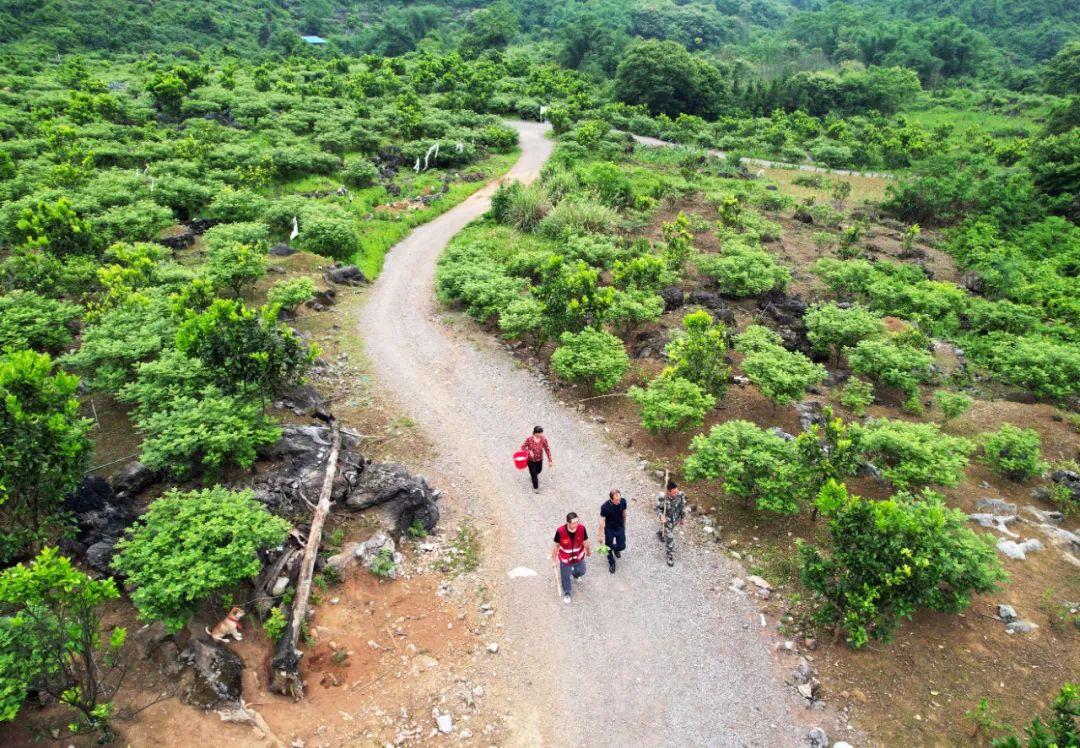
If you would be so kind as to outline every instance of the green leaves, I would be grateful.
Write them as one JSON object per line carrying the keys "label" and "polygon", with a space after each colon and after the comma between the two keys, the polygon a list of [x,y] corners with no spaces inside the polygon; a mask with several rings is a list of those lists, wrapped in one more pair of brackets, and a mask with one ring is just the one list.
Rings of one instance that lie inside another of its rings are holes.
{"label": "green leaves", "polygon": [[30,291],[15,290],[0,296],[0,352],[10,352],[30,348],[52,353],[58,352],[71,342],[72,334],[68,326],[79,314],[79,308],[72,304],[47,298]]}
{"label": "green leaves", "polygon": [[551,370],[560,378],[570,381],[590,383],[596,391],[601,393],[609,391],[622,379],[629,367],[629,359],[622,341],[609,333],[590,328],[586,328],[579,333],[566,332],[560,337],[561,344],[551,356]]}
{"label": "green leaves", "polygon": [[929,423],[913,423],[883,419],[875,419],[865,426],[853,426],[852,430],[864,454],[881,469],[885,477],[898,488],[913,488],[932,485],[954,487],[963,480],[964,472],[975,446],[970,440],[943,434],[937,425]]}
{"label": "green leaves", "polygon": [[967,528],[965,513],[947,508],[941,495],[929,491],[918,497],[901,493],[886,501],[875,501],[849,495],[844,485],[833,481],[826,484],[818,496],[818,506],[828,523],[833,550],[828,555],[811,544],[799,543],[801,579],[805,585],[822,596],[824,604],[817,613],[823,622],[840,626],[853,649],[865,645],[870,638],[889,640],[902,619],[911,617],[920,607],[953,614],[967,608],[972,594],[993,591],[1005,577],[990,541]]}
{"label": "green leaves", "polygon": [[691,443],[691,454],[684,462],[685,477],[690,480],[720,480],[725,493],[742,499],[745,506],[754,501],[758,509],[787,514],[797,513],[799,506],[799,480],[794,444],[747,421],[733,420],[713,427],[707,435],[702,434],[695,436]]}
{"label": "green leaves", "polygon": [[683,330],[675,332],[664,353],[675,376],[691,381],[708,393],[721,399],[725,393],[731,372],[724,359],[727,346],[727,331],[723,324],[716,323],[708,312],[701,310],[683,316]]}
{"label": "green leaves", "polygon": [[717,288],[723,295],[738,298],[757,295],[773,289],[784,288],[790,281],[790,272],[778,264],[773,256],[759,247],[740,242],[731,242],[726,245],[720,254],[700,254],[695,258],[695,263],[700,271],[714,280]]}
{"label": "green leaves", "polygon": [[881,317],[857,305],[844,308],[834,303],[814,304],[808,309],[804,319],[807,330],[807,336],[816,351],[822,352],[833,351],[834,359],[838,359],[843,349],[852,347],[862,340],[883,335],[885,330]]}
{"label": "green leaves", "polygon": [[279,544],[285,537],[290,525],[284,520],[273,516],[254,499],[250,491],[234,492],[221,487],[191,492],[170,491],[153,503],[117,545],[118,553],[113,562],[114,569],[125,575],[134,588],[132,598],[143,620],[162,621],[174,633],[183,627],[199,604],[213,593],[255,576],[261,567],[257,551]]}
{"label": "green leaves", "polygon": [[705,416],[715,406],[715,398],[696,384],[678,376],[670,369],[666,369],[662,374],[651,381],[645,390],[638,387],[631,387],[627,394],[639,407],[642,425],[652,433],[661,433],[667,435],[673,432],[700,427]]}
{"label": "green leaves", "polygon": [[811,361],[801,353],[788,351],[776,342],[780,338],[772,332],[758,326],[752,326],[736,340],[736,349],[746,354],[740,366],[744,373],[775,406],[786,406],[805,396],[806,389],[823,381],[826,375],[824,367]]}
{"label": "green leaves", "polygon": [[1014,481],[1023,482],[1044,472],[1049,465],[1041,459],[1041,439],[1039,433],[1033,429],[1023,429],[1006,422],[995,432],[984,433],[980,436],[979,443],[983,450],[983,461],[998,473]]}
{"label": "green leaves", "polygon": [[919,384],[931,379],[933,356],[927,351],[903,344],[893,339],[878,340],[874,339],[863,339],[848,351],[848,361],[853,371],[877,380],[886,386],[897,388],[909,395],[917,394]]}
{"label": "green leaves", "polygon": [[238,299],[244,288],[252,285],[265,276],[267,271],[267,266],[264,251],[249,244],[230,242],[222,244],[217,244],[208,250],[202,272],[218,288],[230,288]]}

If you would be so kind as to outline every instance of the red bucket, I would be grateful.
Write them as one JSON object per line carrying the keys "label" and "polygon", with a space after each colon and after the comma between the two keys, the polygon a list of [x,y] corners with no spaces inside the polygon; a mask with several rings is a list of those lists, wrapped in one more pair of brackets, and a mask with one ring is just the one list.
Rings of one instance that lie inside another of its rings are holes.
{"label": "red bucket", "polygon": [[513,456],[514,465],[518,470],[522,470],[526,468],[528,460],[528,454],[524,451],[518,451]]}

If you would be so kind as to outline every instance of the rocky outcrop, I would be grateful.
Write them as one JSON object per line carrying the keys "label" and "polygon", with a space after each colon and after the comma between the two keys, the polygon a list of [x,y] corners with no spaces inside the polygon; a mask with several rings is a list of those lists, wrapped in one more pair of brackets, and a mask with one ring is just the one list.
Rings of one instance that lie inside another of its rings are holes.
{"label": "rocky outcrop", "polygon": [[115,545],[136,516],[129,500],[116,494],[107,480],[98,476],[86,477],[65,501],[65,508],[75,515],[78,530],[75,538],[65,543],[65,551],[78,558],[82,558],[90,569],[102,575],[111,574],[110,564],[115,551]]}
{"label": "rocky outcrop", "polygon": [[439,519],[439,511],[436,503],[442,494],[432,489],[423,478],[410,475],[402,465],[389,463],[369,464],[360,476],[358,483],[345,501],[345,506],[354,511],[361,511],[378,506],[388,511],[395,520],[395,530],[399,533],[405,532],[415,521],[429,532],[435,528]]}
{"label": "rocky outcrop", "polygon": [[688,303],[700,306],[707,310],[715,320],[720,321],[729,328],[734,329],[736,322],[735,314],[720,294],[699,290],[691,293],[687,299]]}
{"label": "rocky outcrop", "polygon": [[152,469],[140,462],[135,461],[130,463],[113,476],[111,482],[113,488],[118,496],[128,498],[135,498],[145,490],[156,483],[161,479],[161,473]]}
{"label": "rocky outcrop", "polygon": [[217,642],[199,638],[193,638],[181,654],[180,659],[183,664],[193,667],[195,676],[193,683],[185,697],[187,703],[206,709],[214,709],[240,703],[241,694],[241,677],[244,666],[243,660],[236,654]]}
{"label": "rocky outcrop", "polygon": [[368,280],[362,271],[356,265],[342,265],[336,262],[335,266],[325,272],[325,278],[329,282],[341,285],[360,285],[368,282]]}
{"label": "rocky outcrop", "polygon": [[757,306],[763,318],[771,323],[783,340],[784,347],[789,350],[801,352],[812,358],[816,355],[808,339],[804,319],[808,304],[799,296],[790,296],[783,291],[773,290],[759,297]]}

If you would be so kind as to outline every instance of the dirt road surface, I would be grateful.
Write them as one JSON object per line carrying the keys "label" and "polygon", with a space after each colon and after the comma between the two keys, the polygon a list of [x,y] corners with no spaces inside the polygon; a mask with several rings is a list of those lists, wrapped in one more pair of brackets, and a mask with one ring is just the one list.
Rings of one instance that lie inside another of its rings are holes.
{"label": "dirt road surface", "polygon": [[[666,566],[652,512],[659,486],[632,458],[610,443],[600,426],[564,405],[531,373],[500,348],[473,344],[441,319],[434,293],[435,262],[452,236],[487,210],[494,187],[489,186],[447,213],[419,228],[392,250],[358,322],[368,360],[381,385],[434,442],[441,455],[433,470],[479,500],[481,520],[500,540],[493,549],[485,545],[485,564],[495,567],[505,619],[500,657],[513,706],[508,716],[514,745],[574,746],[582,743],[621,746],[792,746],[804,744],[805,727],[797,723],[801,702],[776,674],[754,605],[726,588],[741,570],[714,549],[681,541],[675,568]],[[629,495],[628,546],[615,576],[608,573],[604,559],[592,556],[587,576],[575,584],[573,603],[566,606],[556,591],[549,559],[554,531],[571,509],[583,517],[594,542],[600,506],[612,486]],[[526,473],[514,470],[510,457],[536,423],[543,425],[554,449],[555,467],[543,470],[540,495],[533,495]],[[507,178],[527,181],[535,179],[553,147],[544,125],[518,122],[522,155]],[[534,570],[537,576],[510,579],[505,573],[518,566]]]}

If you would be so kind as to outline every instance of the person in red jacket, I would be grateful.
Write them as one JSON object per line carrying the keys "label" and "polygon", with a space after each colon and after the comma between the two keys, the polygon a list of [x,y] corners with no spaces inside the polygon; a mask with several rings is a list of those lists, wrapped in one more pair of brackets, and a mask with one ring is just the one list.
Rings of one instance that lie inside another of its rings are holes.
{"label": "person in red jacket", "polygon": [[571,603],[571,581],[585,575],[586,571],[585,558],[592,554],[586,529],[580,522],[577,513],[571,512],[566,515],[566,524],[557,528],[554,537],[554,543],[551,554],[552,566],[558,564],[560,580],[564,603]]}
{"label": "person in red jacket", "polygon": [[538,425],[534,427],[532,435],[526,438],[521,448],[527,455],[527,465],[533,487],[534,493],[538,493],[539,485],[539,475],[542,470],[544,453],[547,455],[549,467],[553,465],[552,455],[549,444],[543,433],[543,428]]}

